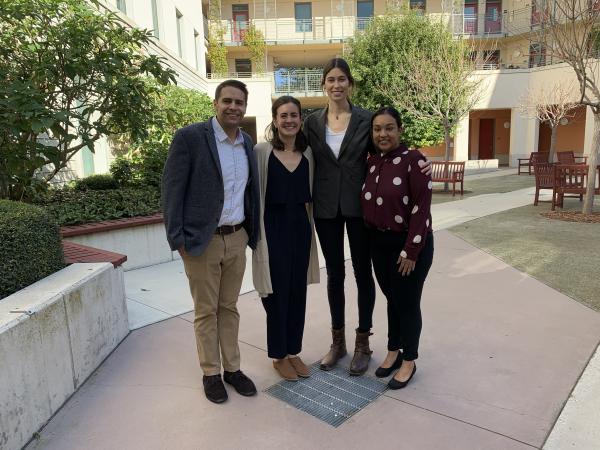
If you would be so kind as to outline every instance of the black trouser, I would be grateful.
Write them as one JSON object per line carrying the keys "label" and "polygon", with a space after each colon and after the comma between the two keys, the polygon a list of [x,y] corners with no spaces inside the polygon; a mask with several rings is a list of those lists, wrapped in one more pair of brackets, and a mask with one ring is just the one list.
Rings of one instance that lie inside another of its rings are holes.
{"label": "black trouser", "polygon": [[379,231],[372,230],[371,235],[371,248],[374,271],[381,289],[387,299],[388,327],[388,351],[395,351],[402,348],[405,361],[417,359],[422,323],[420,303],[423,286],[433,259],[434,248],[433,235],[429,233],[416,263],[415,269],[407,276],[402,276],[398,271],[398,257],[403,248],[407,236],[407,232]]}
{"label": "black trouser", "polygon": [[333,329],[339,329],[345,326],[345,298],[344,287],[345,273],[344,250],[344,224],[346,227],[350,248],[352,263],[358,291],[359,330],[365,332],[370,330],[372,326],[372,318],[375,300],[375,287],[370,260],[369,233],[365,226],[362,218],[346,217],[340,214],[334,219],[315,219],[315,224],[321,247],[325,258],[327,273],[327,290]]}

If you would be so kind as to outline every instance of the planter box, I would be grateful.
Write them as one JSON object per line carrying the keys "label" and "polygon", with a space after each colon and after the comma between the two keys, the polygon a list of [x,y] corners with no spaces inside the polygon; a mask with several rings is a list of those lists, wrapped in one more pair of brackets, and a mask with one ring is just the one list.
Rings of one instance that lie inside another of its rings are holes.
{"label": "planter box", "polygon": [[152,216],[112,220],[78,226],[62,227],[61,231],[64,240],[87,246],[121,254],[127,255],[127,260],[122,267],[126,271],[172,261],[180,258],[179,254],[170,250],[166,238],[165,230],[161,213]]}
{"label": "planter box", "polygon": [[21,449],[93,372],[128,333],[128,322],[123,279],[123,270],[108,263],[74,264],[0,301],[0,449]]}

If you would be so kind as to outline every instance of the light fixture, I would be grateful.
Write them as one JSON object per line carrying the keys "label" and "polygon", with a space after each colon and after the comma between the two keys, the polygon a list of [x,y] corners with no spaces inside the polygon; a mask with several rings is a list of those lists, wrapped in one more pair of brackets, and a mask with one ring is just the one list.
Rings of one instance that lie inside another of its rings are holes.
{"label": "light fixture", "polygon": [[569,122],[567,118],[565,117],[564,117],[560,119],[559,123],[562,125],[567,125]]}
{"label": "light fixture", "polygon": [[510,127],[510,123],[509,121],[505,121],[503,125],[505,129],[509,129]]}

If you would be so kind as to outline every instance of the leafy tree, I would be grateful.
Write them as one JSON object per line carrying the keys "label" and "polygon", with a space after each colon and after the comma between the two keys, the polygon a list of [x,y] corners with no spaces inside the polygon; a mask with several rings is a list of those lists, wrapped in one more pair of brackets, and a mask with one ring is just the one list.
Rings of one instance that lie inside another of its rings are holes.
{"label": "leafy tree", "polygon": [[113,176],[122,184],[141,184],[159,187],[162,173],[167,156],[170,143],[176,130],[192,123],[207,120],[213,113],[212,100],[205,93],[172,85],[166,86],[154,86],[153,101],[154,107],[150,116],[147,136],[132,143],[129,151],[125,156],[117,158],[111,169]]}
{"label": "leafy tree", "polygon": [[264,34],[252,24],[251,24],[245,32],[243,38],[243,45],[247,47],[250,53],[251,59],[254,66],[254,72],[258,74],[264,73],[265,65],[265,58],[266,46]]}
{"label": "leafy tree", "polygon": [[106,11],[97,0],[0,0],[0,138],[0,198],[23,199],[37,182],[44,184],[65,168],[73,156],[85,146],[93,151],[95,142],[103,136],[126,133],[136,140],[145,134],[147,121],[153,109],[152,90],[144,80],[150,75],[162,84],[174,81],[174,71],[165,67],[161,58],[148,53],[146,49],[152,38],[151,32],[129,27],[116,14]]}
{"label": "leafy tree", "polygon": [[227,49],[224,44],[224,37],[226,30],[221,19],[221,0],[209,0],[208,17],[209,21],[208,46],[208,51],[207,55],[209,60],[213,77],[221,77],[226,75],[228,71],[227,54]]}
{"label": "leafy tree", "polygon": [[600,62],[598,58],[599,38],[598,25],[600,21],[600,5],[597,0],[554,0],[552,10],[547,13],[546,25],[540,32],[540,39],[543,43],[547,53],[553,60],[562,61],[571,67],[575,73],[579,92],[578,104],[589,106],[594,116],[594,136],[588,159],[589,168],[587,190],[585,196],[582,210],[583,214],[591,214],[593,209],[594,193],[600,144]]}
{"label": "leafy tree", "polygon": [[431,120],[421,118],[402,107],[398,101],[398,93],[407,91],[409,82],[405,69],[409,55],[419,51],[424,55],[435,45],[425,18],[413,14],[402,14],[393,11],[383,16],[374,18],[365,31],[350,41],[348,59],[357,85],[352,99],[362,106],[372,110],[391,105],[401,110],[404,132],[403,139],[407,145],[419,147],[433,145],[443,142],[444,138],[443,128]]}

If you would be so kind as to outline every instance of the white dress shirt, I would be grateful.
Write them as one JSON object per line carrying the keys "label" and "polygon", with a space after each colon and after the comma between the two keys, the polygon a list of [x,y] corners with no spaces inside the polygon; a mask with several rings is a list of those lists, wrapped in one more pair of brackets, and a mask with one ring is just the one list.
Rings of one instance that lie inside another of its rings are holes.
{"label": "white dress shirt", "polygon": [[249,170],[248,161],[244,146],[244,139],[239,129],[235,141],[231,141],[216,118],[213,116],[212,121],[223,178],[224,190],[224,203],[222,213],[219,221],[218,226],[227,225],[236,225],[241,223],[245,220],[244,207],[244,196],[246,187],[248,182]]}

